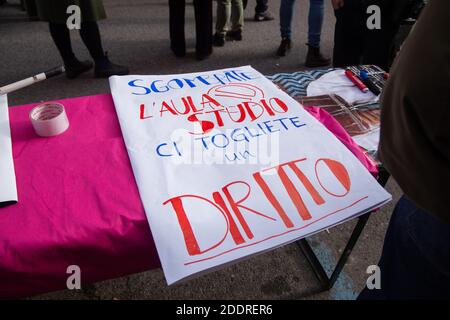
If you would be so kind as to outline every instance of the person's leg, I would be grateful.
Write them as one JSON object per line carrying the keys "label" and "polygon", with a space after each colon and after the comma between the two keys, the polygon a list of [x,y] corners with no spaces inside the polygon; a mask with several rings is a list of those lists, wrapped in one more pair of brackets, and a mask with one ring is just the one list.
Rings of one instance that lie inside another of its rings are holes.
{"label": "person's leg", "polygon": [[241,41],[242,39],[242,33],[244,22],[244,11],[243,7],[242,0],[231,0],[231,6],[230,29],[232,29],[226,33],[227,40]]}
{"label": "person's leg", "polygon": [[194,0],[194,5],[196,25],[196,49],[197,59],[204,59],[212,53],[212,30],[213,26],[212,9],[212,0],[203,1],[201,0]]}
{"label": "person's leg", "polygon": [[185,56],[186,52],[185,33],[185,0],[169,0],[169,24],[170,34],[171,48],[175,55],[179,57]]}
{"label": "person's leg", "polygon": [[110,61],[107,55],[103,50],[101,38],[99,29],[96,21],[85,21],[81,23],[80,35],[84,43],[91,55],[94,60],[95,64],[95,73],[96,77],[108,77],[112,75],[124,75],[129,73],[129,71],[126,67],[114,64]]}
{"label": "person's leg", "polygon": [[225,37],[227,30],[227,25],[229,22],[231,14],[231,0],[218,0],[217,3],[216,26],[216,31],[214,37],[214,45],[219,46],[223,46],[225,42]]}
{"label": "person's leg", "polygon": [[364,14],[362,11],[361,0],[345,0],[343,7],[335,11],[336,21],[334,39],[333,62],[333,67],[344,67],[352,65],[358,65],[361,63],[361,59],[363,46],[363,36],[365,28],[364,18]]}
{"label": "person's leg", "polygon": [[231,11],[231,31],[235,32],[238,31],[242,31],[244,23],[244,16],[243,5],[242,0],[232,0]]}
{"label": "person's leg", "polygon": [[70,62],[76,58],[73,52],[71,43],[70,34],[69,30],[65,24],[49,23],[49,27],[50,33],[55,44],[61,56],[65,62]]}
{"label": "person's leg", "polygon": [[292,30],[292,22],[294,11],[295,0],[281,0],[279,15],[280,21],[280,32],[282,40],[279,47],[277,51],[277,56],[284,56],[288,53],[292,46],[291,36]]}
{"label": "person's leg", "polygon": [[255,13],[259,14],[262,13],[266,12],[268,9],[268,0],[256,0]]}
{"label": "person's leg", "polygon": [[320,47],[320,41],[323,22],[324,12],[324,0],[310,0],[310,4],[308,20],[308,45],[316,48]]}
{"label": "person's leg", "polygon": [[294,12],[294,10],[295,0],[281,0],[279,16],[280,18],[280,30],[281,38],[284,39],[284,38],[291,39],[292,27],[292,23]]}
{"label": "person's leg", "polygon": [[37,13],[37,9],[35,0],[26,0],[25,2],[24,0],[24,5],[27,12],[28,16],[32,21],[39,20],[38,14]]}
{"label": "person's leg", "polygon": [[419,208],[404,196],[398,202],[392,215],[386,235],[381,258],[379,263],[381,280],[381,289],[371,289],[365,288],[357,299],[450,299],[450,225],[440,221],[429,213]]}
{"label": "person's leg", "polygon": [[89,21],[87,22],[82,22],[81,24],[80,35],[83,41],[94,61],[104,58],[105,54],[103,49],[102,44],[100,33],[97,22],[93,21]]}
{"label": "person's leg", "polygon": [[64,62],[65,69],[65,73],[68,78],[72,79],[76,77],[82,73],[87,71],[92,68],[92,62],[88,61],[80,62],[75,56],[73,52],[71,43],[70,34],[69,30],[65,24],[49,23],[50,33],[55,44]]}
{"label": "person's leg", "polygon": [[329,65],[331,61],[330,59],[323,56],[320,51],[320,40],[323,22],[324,10],[324,0],[310,0],[310,5],[308,21],[309,28],[308,31],[308,51],[305,63],[306,67],[320,67]]}
{"label": "person's leg", "polygon": [[257,21],[267,21],[274,20],[274,18],[268,9],[268,0],[256,0],[255,15],[254,20]]}

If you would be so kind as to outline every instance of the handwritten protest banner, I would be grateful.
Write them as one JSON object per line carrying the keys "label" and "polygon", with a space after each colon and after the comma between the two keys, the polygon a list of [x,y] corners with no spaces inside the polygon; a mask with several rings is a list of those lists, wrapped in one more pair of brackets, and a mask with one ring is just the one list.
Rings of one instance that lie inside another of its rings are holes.
{"label": "handwritten protest banner", "polygon": [[110,85],[117,113],[137,184],[168,285],[191,276],[285,244],[345,221],[382,205],[391,199],[390,195],[383,189],[353,155],[321,124],[304,110],[302,106],[250,66],[189,74],[156,76],[115,76],[110,78]]}

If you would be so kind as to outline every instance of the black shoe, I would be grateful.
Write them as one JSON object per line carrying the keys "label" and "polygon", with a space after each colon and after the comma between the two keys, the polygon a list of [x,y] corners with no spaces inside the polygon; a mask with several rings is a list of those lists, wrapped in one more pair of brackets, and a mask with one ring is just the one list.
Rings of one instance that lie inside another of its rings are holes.
{"label": "black shoe", "polygon": [[179,58],[184,57],[186,56],[186,52],[185,50],[181,50],[173,48],[171,48],[171,49],[175,56]]}
{"label": "black shoe", "polygon": [[283,38],[277,51],[277,55],[280,56],[286,56],[289,51],[290,51],[292,47],[292,43],[290,39],[288,38]]}
{"label": "black shoe", "polygon": [[320,51],[320,47],[312,47],[308,45],[308,50],[306,59],[305,64],[306,67],[314,68],[315,67],[321,67],[330,65],[331,61],[331,59],[324,57]]}
{"label": "black shoe", "polygon": [[79,61],[78,59],[74,58],[72,61],[64,63],[66,77],[69,79],[73,79],[77,77],[81,74],[88,71],[93,67],[93,63],[92,62],[88,60],[84,61]]}
{"label": "black shoe", "polygon": [[171,49],[175,56],[178,57],[184,57],[186,54],[186,50],[185,45],[175,45],[171,44]]}
{"label": "black shoe", "polygon": [[110,61],[107,55],[107,53],[106,52],[104,57],[95,61],[95,77],[100,78],[106,78],[115,75],[125,75],[129,74],[129,69],[126,67],[115,64]]}
{"label": "black shoe", "polygon": [[232,41],[242,41],[243,37],[242,36],[242,30],[234,30],[236,31],[231,31],[227,32],[226,36],[227,40]]}
{"label": "black shoe", "polygon": [[216,46],[221,47],[225,45],[225,36],[221,35],[217,33],[216,33],[213,38],[213,45]]}
{"label": "black shoe", "polygon": [[263,11],[265,12],[257,13],[255,14],[254,21],[260,22],[261,21],[270,21],[275,19],[269,11]]}
{"label": "black shoe", "polygon": [[196,52],[196,59],[200,61],[207,59],[212,53],[212,51],[210,52]]}

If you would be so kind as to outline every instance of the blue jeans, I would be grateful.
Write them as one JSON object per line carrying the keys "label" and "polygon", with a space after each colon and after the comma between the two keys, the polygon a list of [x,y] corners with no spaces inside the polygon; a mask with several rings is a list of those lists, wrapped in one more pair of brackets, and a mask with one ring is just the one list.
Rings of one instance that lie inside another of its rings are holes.
{"label": "blue jeans", "polygon": [[[318,48],[320,45],[320,40],[323,21],[324,11],[324,0],[310,0],[310,4],[308,22],[308,45]],[[295,0],[281,0],[280,11],[280,29],[282,38],[291,38],[292,21],[293,17],[294,8]]]}
{"label": "blue jeans", "polygon": [[363,300],[370,299],[450,299],[450,224],[444,223],[425,211],[419,208],[403,195],[397,204],[390,221],[385,240],[381,258],[379,263],[381,279],[381,289],[374,289],[370,290],[366,287],[357,298]]}

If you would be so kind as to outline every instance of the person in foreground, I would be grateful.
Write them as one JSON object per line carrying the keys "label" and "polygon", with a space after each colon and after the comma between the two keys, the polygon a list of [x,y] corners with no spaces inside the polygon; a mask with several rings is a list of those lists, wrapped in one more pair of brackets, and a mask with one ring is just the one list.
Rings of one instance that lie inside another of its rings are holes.
{"label": "person in foreground", "polygon": [[450,35],[450,1],[442,0],[430,0],[400,52],[391,70],[391,77],[382,95],[380,157],[384,165],[403,190],[404,195],[397,204],[390,221],[379,265],[381,272],[381,289],[364,289],[358,299],[450,299],[450,210],[448,202],[450,191]]}
{"label": "person in foreground", "polygon": [[68,7],[72,5],[77,5],[80,7],[81,15],[80,35],[95,63],[95,76],[103,78],[115,75],[125,75],[129,73],[128,68],[112,63],[109,59],[107,54],[103,49],[97,21],[106,18],[102,0],[36,0],[37,11],[40,20],[49,22],[50,33],[55,44],[64,62],[67,77],[72,79],[91,69],[93,65],[91,61],[81,61],[77,59],[72,49],[70,36],[70,32],[66,24],[69,14],[66,13]]}

